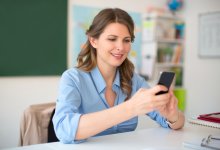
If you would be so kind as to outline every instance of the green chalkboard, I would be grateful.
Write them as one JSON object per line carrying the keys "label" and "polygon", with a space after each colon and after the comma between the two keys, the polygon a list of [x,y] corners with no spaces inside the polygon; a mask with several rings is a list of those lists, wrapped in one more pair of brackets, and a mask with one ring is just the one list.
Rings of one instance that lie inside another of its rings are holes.
{"label": "green chalkboard", "polygon": [[60,75],[67,67],[67,0],[0,0],[0,76],[15,76],[56,75]]}

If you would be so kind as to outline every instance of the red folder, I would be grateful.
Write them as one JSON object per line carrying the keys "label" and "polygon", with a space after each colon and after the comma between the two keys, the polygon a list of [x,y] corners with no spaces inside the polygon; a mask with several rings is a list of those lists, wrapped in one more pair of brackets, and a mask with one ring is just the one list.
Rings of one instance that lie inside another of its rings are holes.
{"label": "red folder", "polygon": [[216,112],[216,113],[205,114],[199,115],[199,117],[197,119],[208,121],[218,123],[220,123],[220,112]]}

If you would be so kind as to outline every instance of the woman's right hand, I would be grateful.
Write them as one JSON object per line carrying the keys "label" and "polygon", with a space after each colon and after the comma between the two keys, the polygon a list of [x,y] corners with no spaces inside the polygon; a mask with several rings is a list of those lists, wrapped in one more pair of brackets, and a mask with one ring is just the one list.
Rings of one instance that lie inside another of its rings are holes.
{"label": "woman's right hand", "polygon": [[160,91],[165,91],[168,89],[164,86],[160,85],[156,85],[155,87],[148,89],[141,88],[127,101],[130,106],[131,110],[132,111],[134,116],[143,115],[159,108],[164,107],[165,107],[167,103],[168,103],[170,99],[170,95],[169,93],[158,95],[155,94],[159,92]]}

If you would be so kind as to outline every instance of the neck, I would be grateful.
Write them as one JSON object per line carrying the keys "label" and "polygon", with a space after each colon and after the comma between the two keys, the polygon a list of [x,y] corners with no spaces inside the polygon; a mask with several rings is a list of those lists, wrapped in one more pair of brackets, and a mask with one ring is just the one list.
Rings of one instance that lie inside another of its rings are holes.
{"label": "neck", "polygon": [[116,68],[112,67],[108,67],[104,66],[106,67],[100,66],[98,64],[98,67],[106,83],[107,87],[111,86],[109,87],[111,87],[115,78],[116,72]]}

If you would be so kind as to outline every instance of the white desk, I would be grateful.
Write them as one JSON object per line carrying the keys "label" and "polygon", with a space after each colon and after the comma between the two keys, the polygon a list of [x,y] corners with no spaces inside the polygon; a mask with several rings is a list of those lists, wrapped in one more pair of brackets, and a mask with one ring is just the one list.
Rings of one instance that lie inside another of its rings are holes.
{"label": "white desk", "polygon": [[184,128],[176,131],[159,127],[152,128],[139,130],[132,132],[103,136],[98,137],[90,138],[87,142],[79,144],[63,144],[59,142],[42,144],[21,147],[11,148],[7,150],[88,150],[131,150],[129,149],[136,150],[173,150],[188,149],[183,147],[183,142],[188,141],[201,139],[208,136],[210,134],[216,135],[220,135],[220,130],[208,127],[199,126],[197,125],[193,125],[186,123]]}

